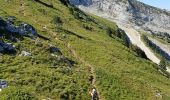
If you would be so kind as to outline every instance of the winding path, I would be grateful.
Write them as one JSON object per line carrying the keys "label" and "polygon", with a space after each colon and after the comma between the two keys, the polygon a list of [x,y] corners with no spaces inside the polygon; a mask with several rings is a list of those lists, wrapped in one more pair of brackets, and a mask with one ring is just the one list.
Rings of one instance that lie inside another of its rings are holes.
{"label": "winding path", "polygon": [[[92,77],[91,81],[91,85],[96,88],[98,94],[98,98],[99,100],[103,100],[103,99],[100,95],[100,94],[96,85],[96,77],[94,69],[94,67],[82,58],[80,57],[72,47],[70,43],[66,42],[64,42],[64,43],[68,49],[69,51],[70,49],[71,54],[78,60],[85,65],[85,66],[89,68],[90,73]],[[55,36],[56,41],[57,40],[61,40],[57,38],[56,35],[57,33],[52,31],[47,28],[46,29],[50,34],[51,32],[51,35]]]}
{"label": "winding path", "polygon": [[70,43],[67,43],[67,47],[71,52],[74,57],[86,66],[90,69],[91,70],[89,70],[92,77],[91,84],[94,88],[95,87],[98,93],[99,100],[101,100],[101,97],[99,92],[95,83],[96,81],[96,77],[93,66],[87,62],[79,56],[78,55],[75,50],[71,47]]}

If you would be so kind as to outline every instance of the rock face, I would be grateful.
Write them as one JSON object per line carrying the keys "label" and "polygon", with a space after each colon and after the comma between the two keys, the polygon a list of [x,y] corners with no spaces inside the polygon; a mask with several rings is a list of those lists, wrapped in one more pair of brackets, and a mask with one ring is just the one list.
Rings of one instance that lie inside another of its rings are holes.
{"label": "rock face", "polygon": [[[70,0],[71,5],[72,4],[79,5],[78,7],[87,12],[89,12],[105,18],[111,19],[118,23],[125,24],[143,29],[152,33],[169,33],[170,35],[170,14],[168,11],[159,9],[145,4],[135,0]],[[87,6],[84,6],[85,5]]]}
{"label": "rock face", "polygon": [[0,41],[0,53],[8,53],[6,52],[10,53],[11,51],[11,53],[15,52],[15,48],[10,44],[5,43]]}
{"label": "rock face", "polygon": [[[37,37],[38,35],[38,34],[34,28],[34,27],[26,23],[22,23],[18,25],[18,26],[14,24],[15,19],[16,18],[11,16],[6,19],[8,20],[5,20],[1,18],[0,19],[0,39],[1,37],[0,44],[0,53],[15,53],[16,51],[14,46],[12,45],[10,44],[12,43],[4,43],[6,42],[2,39],[4,38],[11,41],[12,42],[17,42],[17,38],[22,37],[27,37],[32,38],[32,39]],[[25,52],[24,55],[29,55],[28,53],[26,54]]]}
{"label": "rock face", "polygon": [[0,36],[6,35],[9,34],[7,35],[11,34],[10,35],[16,34],[24,36],[30,37],[33,38],[31,37],[36,37],[38,35],[36,31],[33,26],[30,25],[26,23],[22,23],[18,26],[14,25],[14,22],[15,18],[13,17],[8,17],[7,21],[6,21],[1,18],[0,19],[0,29],[1,35]]}

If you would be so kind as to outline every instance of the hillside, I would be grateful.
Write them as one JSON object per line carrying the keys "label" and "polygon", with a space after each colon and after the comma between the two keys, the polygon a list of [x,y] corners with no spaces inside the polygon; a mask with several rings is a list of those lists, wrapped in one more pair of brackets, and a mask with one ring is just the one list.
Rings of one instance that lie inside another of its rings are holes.
{"label": "hillside", "polygon": [[[144,100],[159,100],[161,99],[166,100],[170,99],[170,80],[166,77],[158,70],[158,66],[149,60],[142,58],[125,44],[123,33],[119,32],[119,29],[116,24],[107,20],[95,16],[91,16],[68,4],[62,0],[0,0],[0,18],[1,16],[0,25],[0,43],[2,49],[0,57],[0,79],[6,80],[9,86],[0,92],[0,100],[40,100],[44,99],[61,100],[91,100],[89,93],[94,86],[97,89],[101,100]],[[6,27],[10,21],[10,28]],[[32,26],[27,29],[26,25]],[[9,45],[6,47],[1,44]]]}
{"label": "hillside", "polygon": [[[136,45],[142,50],[143,50],[149,59],[154,62],[158,64],[159,64],[160,60],[160,58],[151,52],[155,52],[149,49],[151,49],[151,48],[144,45],[143,41],[139,40],[142,33],[146,33],[149,35],[151,35],[160,39],[163,41],[167,42],[169,41],[170,33],[170,29],[169,24],[170,26],[169,17],[170,19],[170,14],[168,11],[145,4],[136,0],[89,0],[87,1],[85,0],[77,2],[79,0],[69,0],[71,4],[76,6],[85,12],[99,16],[116,23],[117,24],[119,28],[123,29],[129,38],[132,43]],[[168,47],[165,51],[164,48],[167,45],[161,45],[157,43],[156,46],[157,47],[163,52],[158,53],[158,55],[165,59],[169,62],[169,59],[167,59],[167,56],[170,56],[168,52],[170,50]],[[166,70],[169,71],[169,69]],[[166,53],[166,58],[165,56]]]}

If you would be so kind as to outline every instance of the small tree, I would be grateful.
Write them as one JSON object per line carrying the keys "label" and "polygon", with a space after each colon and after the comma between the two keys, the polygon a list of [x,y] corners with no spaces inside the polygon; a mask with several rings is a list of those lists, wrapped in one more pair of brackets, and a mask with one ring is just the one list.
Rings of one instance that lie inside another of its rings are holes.
{"label": "small tree", "polygon": [[53,24],[55,25],[56,31],[60,31],[62,28],[63,23],[60,17],[56,16],[55,15],[52,21]]}
{"label": "small tree", "polygon": [[162,69],[166,70],[166,63],[165,59],[162,58],[159,65]]}
{"label": "small tree", "polygon": [[113,28],[112,30],[109,26],[106,30],[106,32],[108,35],[108,36],[113,38],[113,36],[112,36],[114,32],[113,33]]}
{"label": "small tree", "polygon": [[61,27],[63,23],[60,17],[56,16],[53,18],[53,22],[56,26],[57,27]]}
{"label": "small tree", "polygon": [[143,58],[148,59],[145,53],[145,52],[135,45],[131,44],[133,45],[130,45],[131,50],[133,50],[139,57]]}
{"label": "small tree", "polygon": [[69,2],[68,0],[59,0],[60,2],[66,6],[68,6]]}

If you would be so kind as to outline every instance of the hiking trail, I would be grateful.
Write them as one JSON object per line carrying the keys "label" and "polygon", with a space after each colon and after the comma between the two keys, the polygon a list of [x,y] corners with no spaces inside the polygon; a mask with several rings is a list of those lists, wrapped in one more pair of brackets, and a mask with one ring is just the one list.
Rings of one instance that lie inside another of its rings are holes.
{"label": "hiking trail", "polygon": [[85,66],[89,68],[89,71],[91,75],[91,79],[90,82],[91,80],[91,85],[97,90],[98,96],[98,100],[103,100],[103,98],[101,98],[99,91],[96,85],[96,77],[94,69],[94,67],[82,58],[80,57],[72,47],[70,43],[66,42],[63,41],[58,38],[57,38],[56,34],[58,33],[48,30],[48,28],[46,28],[46,32],[47,30],[50,34],[51,32],[51,35],[55,36],[55,39],[58,40],[62,41],[66,46],[70,52],[75,58],[77,60],[84,64]]}
{"label": "hiking trail", "polygon": [[24,16],[26,16],[25,9],[25,2],[21,2],[20,5],[19,13],[23,15]]}
{"label": "hiking trail", "polygon": [[75,50],[71,47],[70,43],[67,43],[67,47],[73,55],[73,56],[87,67],[89,68],[90,73],[92,77],[91,81],[91,85],[96,88],[98,94],[99,100],[101,100],[100,94],[95,83],[96,83],[96,77],[95,72],[93,66],[80,57],[78,55]]}

